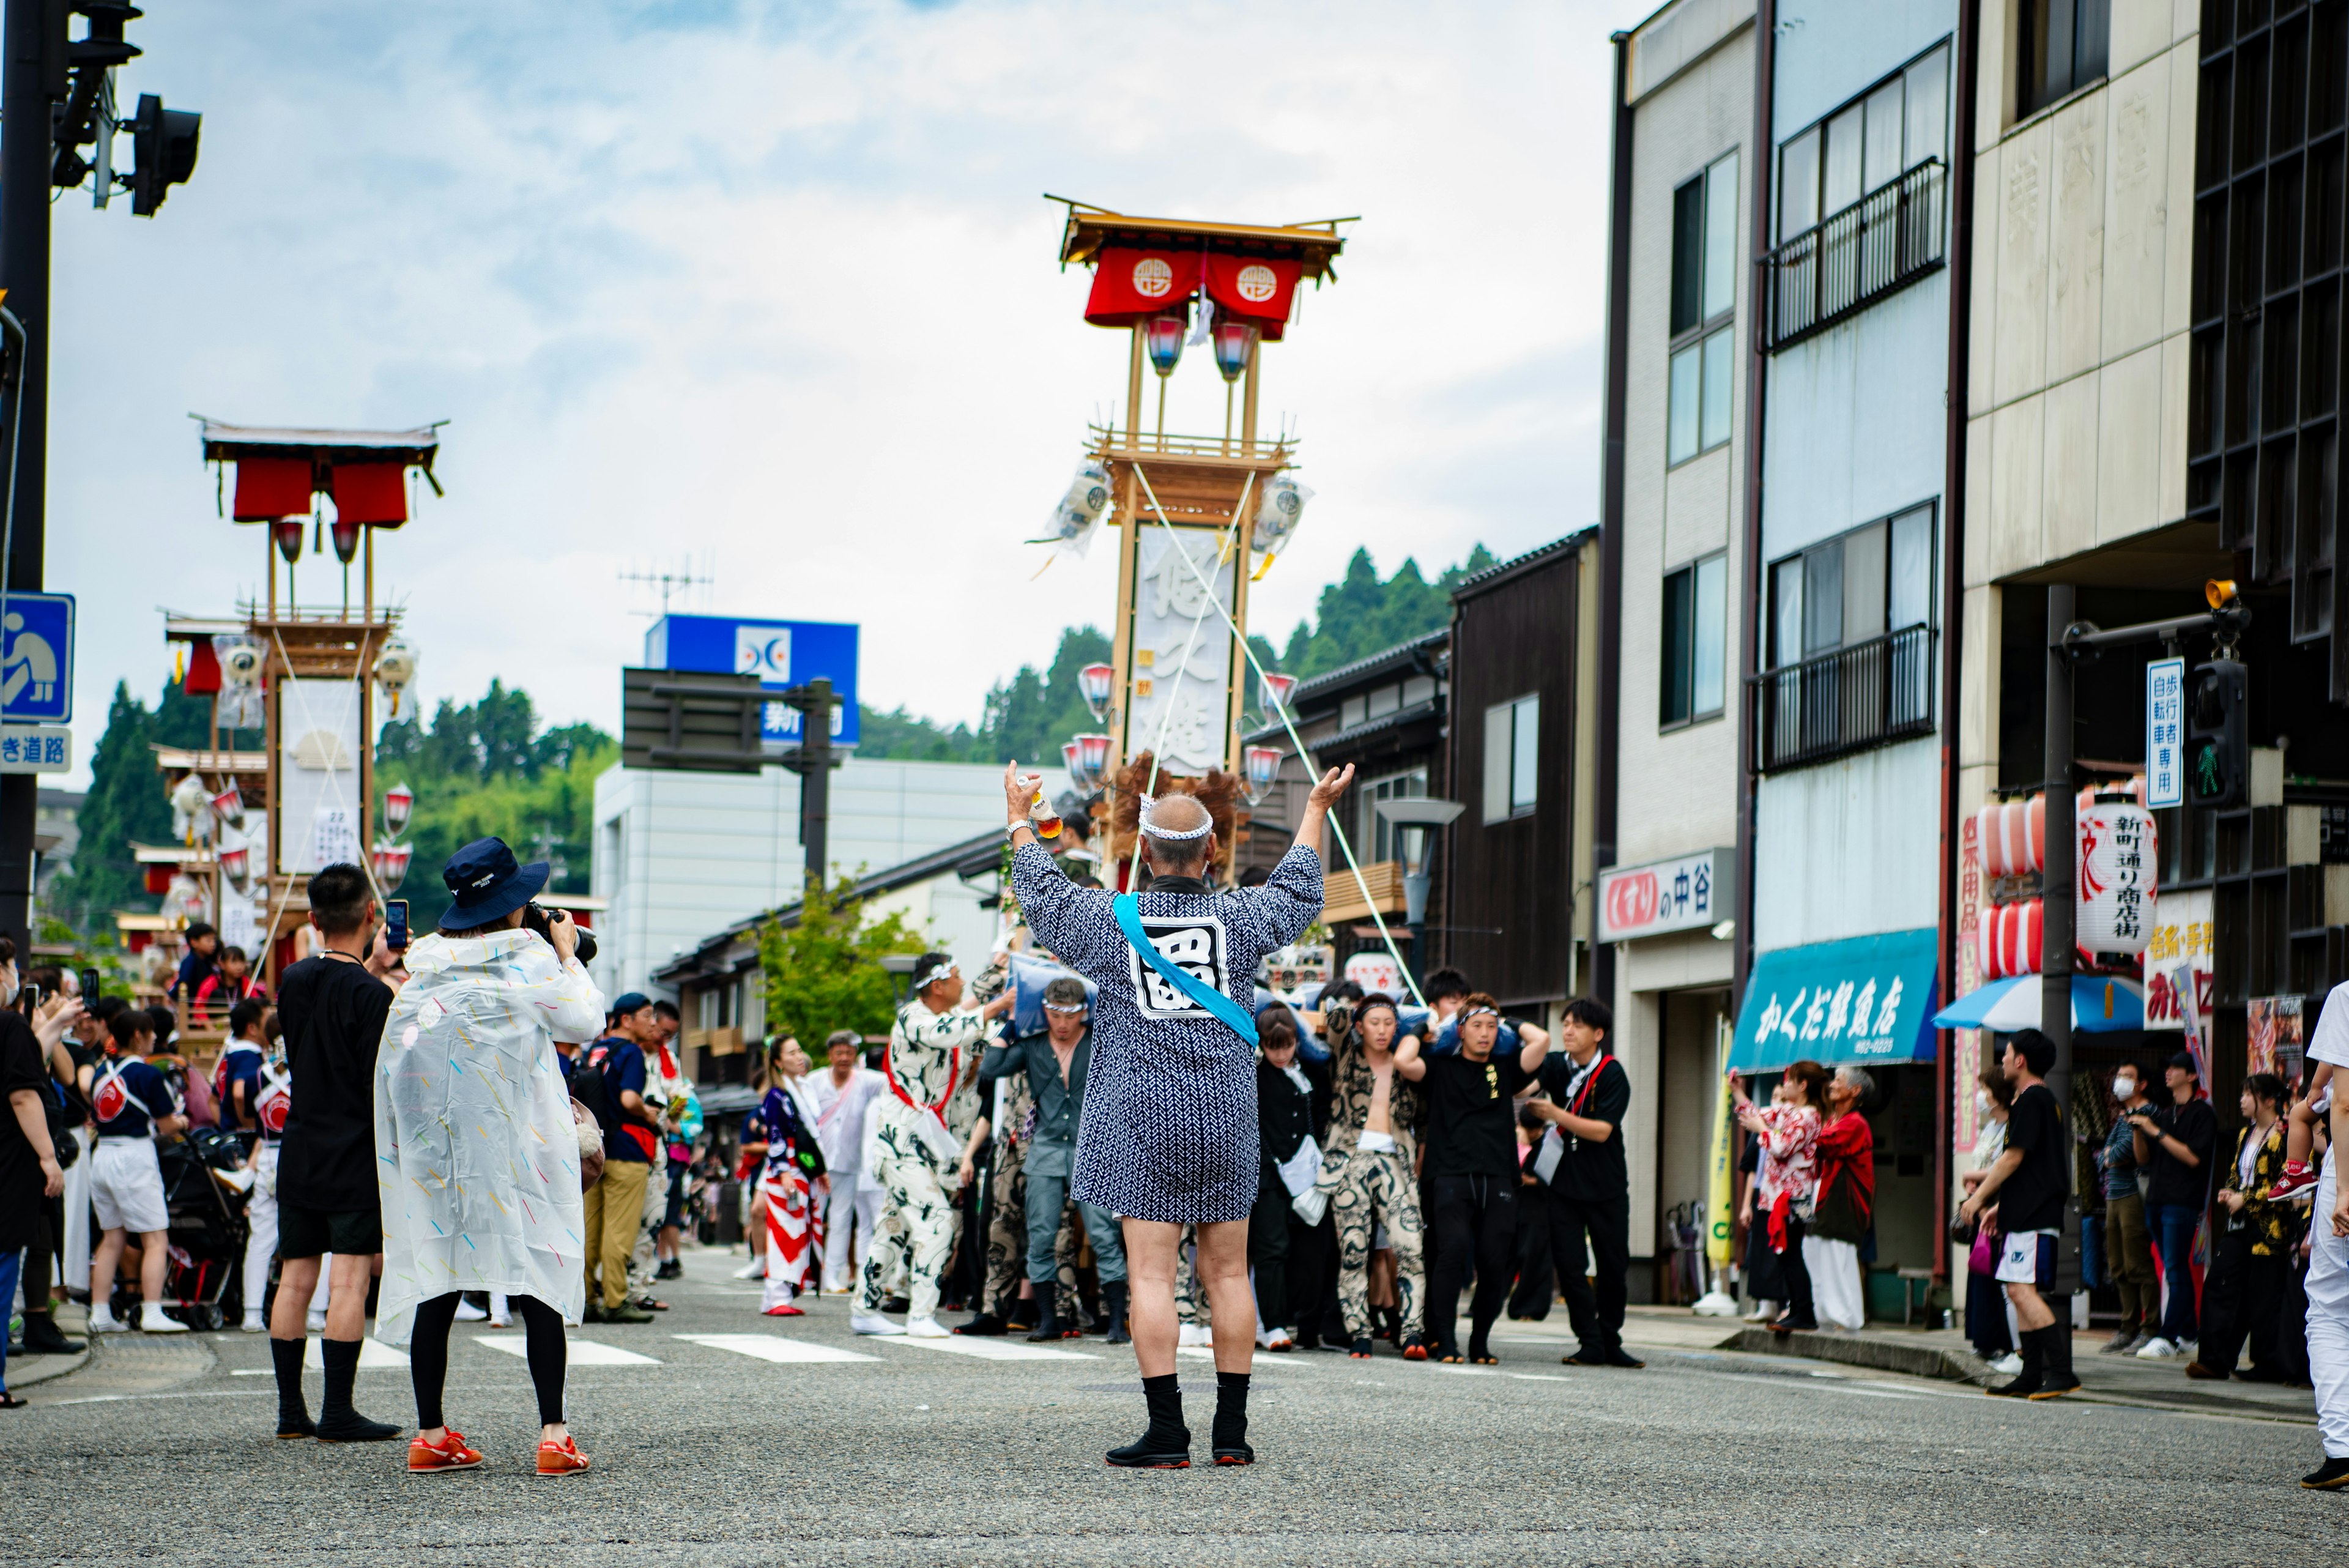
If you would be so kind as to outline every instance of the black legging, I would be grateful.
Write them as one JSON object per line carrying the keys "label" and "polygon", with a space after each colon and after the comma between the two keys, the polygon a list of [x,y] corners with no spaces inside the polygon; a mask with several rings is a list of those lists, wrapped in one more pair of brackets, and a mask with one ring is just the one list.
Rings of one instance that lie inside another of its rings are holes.
{"label": "black legging", "polygon": [[[419,1428],[428,1430],[444,1426],[441,1400],[447,1368],[449,1339],[461,1293],[451,1293],[419,1304],[409,1354]],[[525,1324],[527,1360],[543,1426],[564,1422],[563,1393],[567,1355],[564,1326],[559,1313],[533,1297],[516,1294],[508,1299]]]}
{"label": "black legging", "polygon": [[1785,1320],[1791,1329],[1816,1330],[1813,1288],[1801,1244],[1806,1231],[1806,1222],[1790,1210],[1785,1221],[1786,1248],[1778,1257],[1785,1285],[1787,1306]]}
{"label": "black legging", "polygon": [[1430,1228],[1436,1245],[1425,1310],[1429,1334],[1438,1351],[1454,1351],[1458,1299],[1473,1261],[1475,1283],[1471,1307],[1471,1352],[1484,1352],[1487,1334],[1501,1312],[1513,1279],[1516,1221],[1516,1174],[1438,1177],[1430,1179],[1433,1202]]}

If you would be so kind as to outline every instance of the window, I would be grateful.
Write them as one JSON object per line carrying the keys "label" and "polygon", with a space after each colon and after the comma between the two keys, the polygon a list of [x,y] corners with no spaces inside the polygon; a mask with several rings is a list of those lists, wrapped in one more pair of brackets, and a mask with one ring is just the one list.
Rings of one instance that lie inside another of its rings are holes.
{"label": "window", "polygon": [[2110,0],[2017,0],[2017,116],[2026,116],[2104,76],[2107,68]]}
{"label": "window", "polygon": [[1672,343],[1668,381],[1668,462],[1677,464],[1725,442],[1729,439],[1735,359],[1733,337],[1726,327],[1734,307],[1738,265],[1738,156],[1733,152],[1720,159],[1674,192],[1672,265],[1670,322]]}
{"label": "window", "polygon": [[1725,640],[1725,554],[1718,554],[1668,574],[1664,579],[1660,722],[1666,728],[1721,714],[1723,709]]}
{"label": "window", "polygon": [[1943,158],[1946,152],[1950,49],[1943,44],[1780,146],[1776,239],[1782,245],[1925,163]]}
{"label": "window", "polygon": [[1396,840],[1394,826],[1376,812],[1377,803],[1385,800],[1423,797],[1427,794],[1427,774],[1424,768],[1374,780],[1361,790],[1362,819],[1358,842],[1371,851],[1365,857],[1365,865],[1400,858],[1400,847]]}
{"label": "window", "polygon": [[1485,717],[1483,817],[1486,824],[1501,823],[1532,812],[1537,801],[1539,697],[1536,693],[1488,707]]}
{"label": "window", "polygon": [[1930,504],[1845,533],[1773,565],[1769,666],[1782,667],[1931,621],[1935,509]]}

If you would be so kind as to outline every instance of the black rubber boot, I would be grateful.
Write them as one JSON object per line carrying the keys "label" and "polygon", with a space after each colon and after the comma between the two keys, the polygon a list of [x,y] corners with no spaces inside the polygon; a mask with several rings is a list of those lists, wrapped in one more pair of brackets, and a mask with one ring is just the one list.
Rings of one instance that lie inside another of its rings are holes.
{"label": "black rubber boot", "polygon": [[302,1339],[285,1340],[272,1337],[270,1343],[280,1403],[276,1437],[285,1439],[315,1438],[317,1429],[308,1415],[302,1380],[305,1341]]}
{"label": "black rubber boot", "polygon": [[2349,1486],[2349,1458],[2328,1457],[2319,1469],[2302,1477],[2300,1483],[2304,1488],[2311,1490],[2337,1490]]}
{"label": "black rubber boot", "polygon": [[1188,1468],[1190,1434],[1183,1420],[1178,1375],[1173,1374],[1142,1379],[1150,1424],[1143,1437],[1133,1443],[1107,1452],[1107,1463],[1123,1468]]}
{"label": "black rubber boot", "polygon": [[953,1332],[957,1334],[978,1336],[1003,1336],[1007,1331],[1007,1324],[1003,1317],[990,1313],[981,1313],[968,1323],[955,1328]]}
{"label": "black rubber boot", "polygon": [[51,1313],[28,1311],[24,1314],[24,1353],[30,1355],[66,1355],[77,1353],[84,1348],[83,1343],[67,1338],[57,1327]]}
{"label": "black rubber boot", "polygon": [[1132,1343],[1127,1321],[1128,1290],[1126,1281],[1104,1282],[1102,1288],[1104,1314],[1108,1320],[1106,1344],[1121,1345]]}
{"label": "black rubber boot", "polygon": [[1210,1432],[1214,1464],[1218,1466],[1252,1464],[1255,1460],[1254,1449],[1245,1441],[1247,1425],[1247,1407],[1250,1374],[1217,1372],[1217,1407]]}
{"label": "black rubber boot", "polygon": [[361,1343],[321,1339],[326,1389],[316,1436],[320,1441],[333,1443],[382,1441],[398,1437],[403,1428],[369,1419],[355,1410],[353,1393]]}
{"label": "black rubber boot", "polygon": [[2008,1383],[1990,1387],[1985,1391],[1992,1397],[2031,1397],[2044,1386],[2045,1354],[2042,1335],[2046,1331],[2028,1330],[2020,1334],[2020,1348],[2023,1362],[2023,1371]]}
{"label": "black rubber boot", "polygon": [[2052,1399],[2077,1390],[2081,1385],[2074,1371],[2067,1302],[2061,1302],[2058,1308],[2059,1315],[2055,1324],[2039,1332],[2045,1366],[2042,1386],[2027,1396],[2033,1400]]}
{"label": "black rubber boot", "polygon": [[1056,1341],[1062,1337],[1062,1326],[1057,1312],[1057,1284],[1052,1282],[1035,1283],[1033,1288],[1039,1311],[1037,1325],[1025,1336],[1031,1342]]}

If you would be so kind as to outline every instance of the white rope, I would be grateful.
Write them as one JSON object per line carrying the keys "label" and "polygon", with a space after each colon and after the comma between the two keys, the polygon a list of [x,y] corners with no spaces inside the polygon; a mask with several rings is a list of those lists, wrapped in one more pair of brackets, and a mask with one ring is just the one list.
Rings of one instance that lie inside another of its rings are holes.
{"label": "white rope", "polygon": [[[1377,908],[1351,845],[1334,813],[1325,818],[1340,846],[1381,940],[1418,1006],[1428,1005]],[[1162,527],[1174,538],[1184,561],[1200,581],[1259,679],[1266,686],[1266,672],[1231,616],[1187,552],[1180,551],[1180,540],[1166,517],[1143,469],[1137,462],[1133,467]],[[1284,702],[1276,705],[1282,723],[1310,778],[1318,780],[1320,774]]]}

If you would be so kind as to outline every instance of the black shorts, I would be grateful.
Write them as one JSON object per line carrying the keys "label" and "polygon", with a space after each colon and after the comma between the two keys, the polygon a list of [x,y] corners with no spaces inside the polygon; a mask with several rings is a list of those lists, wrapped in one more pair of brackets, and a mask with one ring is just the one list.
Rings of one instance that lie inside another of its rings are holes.
{"label": "black shorts", "polygon": [[668,1169],[668,1178],[663,1223],[665,1228],[681,1228],[685,1205],[688,1168],[681,1166],[671,1166]]}
{"label": "black shorts", "polygon": [[317,1210],[280,1202],[278,1256],[288,1259],[313,1258],[326,1253],[371,1255],[383,1250],[379,1208],[372,1206],[362,1210]]}

